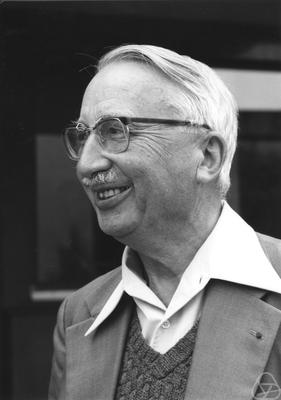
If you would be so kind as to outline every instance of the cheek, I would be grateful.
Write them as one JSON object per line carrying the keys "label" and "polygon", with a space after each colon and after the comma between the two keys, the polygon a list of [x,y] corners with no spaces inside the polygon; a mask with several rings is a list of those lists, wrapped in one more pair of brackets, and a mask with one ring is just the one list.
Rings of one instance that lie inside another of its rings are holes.
{"label": "cheek", "polygon": [[185,198],[188,191],[193,189],[192,187],[195,180],[196,170],[196,165],[195,154],[192,149],[188,149],[184,141],[172,142],[168,135],[143,135],[132,137],[128,150],[124,153],[112,156],[111,160],[120,171],[132,181],[135,187],[137,201],[141,201],[141,199],[158,198],[161,200],[161,196],[171,198],[175,196],[178,198],[182,196]]}
{"label": "cheek", "polygon": [[168,135],[154,134],[143,134],[132,138],[129,149],[128,150],[128,154],[139,158],[143,166],[148,168],[151,167],[153,168],[160,164],[165,165],[170,160],[174,153],[174,144],[171,140]]}

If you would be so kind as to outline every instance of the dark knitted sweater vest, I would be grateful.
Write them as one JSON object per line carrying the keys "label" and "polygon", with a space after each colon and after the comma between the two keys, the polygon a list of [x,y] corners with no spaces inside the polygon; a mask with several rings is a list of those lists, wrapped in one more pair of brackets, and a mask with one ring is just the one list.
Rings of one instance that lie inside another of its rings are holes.
{"label": "dark knitted sweater vest", "polygon": [[138,318],[135,312],[130,326],[119,377],[116,393],[115,400],[183,400],[185,395],[192,355],[195,343],[197,330],[199,322],[197,321],[190,331],[182,338],[169,350],[164,354],[159,353],[152,349],[144,340]]}

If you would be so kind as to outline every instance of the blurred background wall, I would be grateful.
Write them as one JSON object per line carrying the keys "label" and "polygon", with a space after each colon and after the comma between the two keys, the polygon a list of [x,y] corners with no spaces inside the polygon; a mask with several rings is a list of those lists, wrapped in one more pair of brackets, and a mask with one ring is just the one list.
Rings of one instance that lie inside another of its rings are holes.
{"label": "blurred background wall", "polygon": [[82,94],[94,71],[95,62],[104,52],[117,45],[128,43],[148,43],[170,48],[178,52],[197,58],[215,68],[236,95],[240,110],[240,126],[238,147],[232,170],[232,186],[228,199],[232,206],[257,230],[281,238],[281,10],[279,1],[267,0],[196,0],[183,2],[173,1],[3,2],[0,6],[0,77],[1,197],[0,225],[1,229],[0,324],[0,398],[7,400],[46,400],[52,349],[52,333],[58,306],[65,294],[119,264],[122,246],[100,232],[91,208],[76,180],[74,166],[65,156],[60,134],[69,121],[78,117]]}

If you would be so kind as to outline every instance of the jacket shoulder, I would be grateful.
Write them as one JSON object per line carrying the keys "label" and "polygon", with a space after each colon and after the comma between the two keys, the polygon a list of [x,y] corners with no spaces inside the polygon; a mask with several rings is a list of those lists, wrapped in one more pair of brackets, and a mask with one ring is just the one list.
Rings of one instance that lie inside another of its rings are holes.
{"label": "jacket shoulder", "polygon": [[267,257],[281,278],[281,240],[276,238],[259,233],[257,233],[258,238],[263,249]]}
{"label": "jacket shoulder", "polygon": [[92,281],[68,296],[64,301],[65,303],[65,322],[66,326],[72,325],[80,322],[90,317],[93,306],[98,310],[101,309],[120,281],[121,279],[121,267],[117,267],[111,271],[97,278]]}

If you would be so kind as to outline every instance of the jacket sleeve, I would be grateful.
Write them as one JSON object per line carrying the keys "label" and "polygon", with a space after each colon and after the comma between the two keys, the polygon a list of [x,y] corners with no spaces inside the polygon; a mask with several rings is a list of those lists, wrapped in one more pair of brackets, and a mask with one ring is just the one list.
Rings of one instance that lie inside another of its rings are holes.
{"label": "jacket sleeve", "polygon": [[66,364],[65,337],[65,312],[67,301],[66,298],[61,305],[59,309],[57,317],[57,322],[54,331],[53,341],[54,347],[52,364],[51,375],[50,379],[48,400],[63,400],[66,398],[65,393]]}

